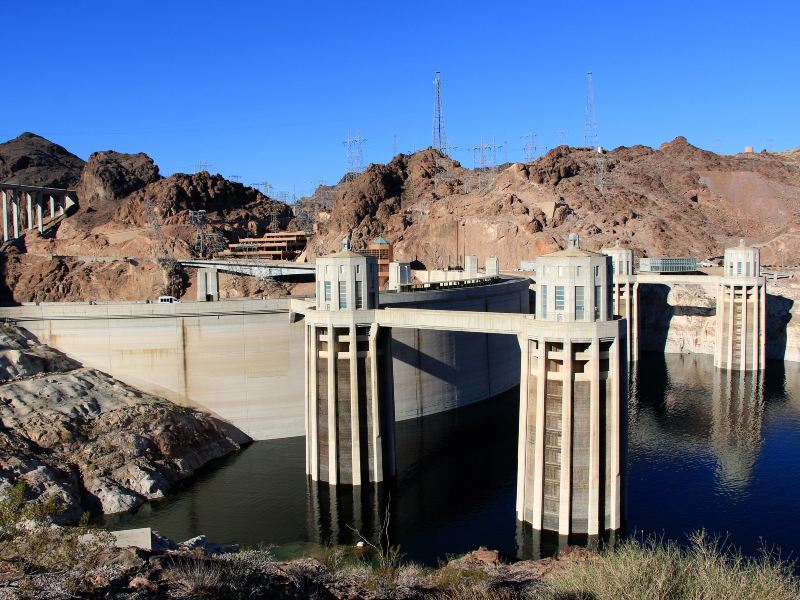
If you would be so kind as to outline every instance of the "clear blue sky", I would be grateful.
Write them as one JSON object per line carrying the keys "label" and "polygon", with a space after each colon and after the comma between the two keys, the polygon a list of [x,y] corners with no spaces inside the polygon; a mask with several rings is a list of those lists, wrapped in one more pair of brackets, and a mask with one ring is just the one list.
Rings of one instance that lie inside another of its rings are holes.
{"label": "clear blue sky", "polygon": [[540,145],[556,146],[558,130],[566,130],[570,145],[582,144],[587,69],[593,71],[600,142],[607,147],[640,143],[654,146],[681,134],[700,147],[732,153],[747,145],[778,150],[800,146],[800,2],[724,2],[684,1],[592,2],[375,2],[95,1],[40,1],[2,3],[2,18],[6,57],[0,101],[0,138],[7,139],[27,130],[46,136],[84,158],[95,150],[144,151],[155,159],[164,174],[193,171],[198,161],[208,162],[212,172],[240,176],[244,183],[268,181],[278,190],[306,192],[317,178],[333,184],[344,172],[346,160],[342,139],[357,128],[365,138],[364,162],[385,162],[391,158],[394,134],[399,152],[430,146],[434,71],[442,71],[446,131],[455,158],[472,167],[472,153],[465,150],[483,139],[508,143],[508,160],[522,159],[522,134],[538,131]]}

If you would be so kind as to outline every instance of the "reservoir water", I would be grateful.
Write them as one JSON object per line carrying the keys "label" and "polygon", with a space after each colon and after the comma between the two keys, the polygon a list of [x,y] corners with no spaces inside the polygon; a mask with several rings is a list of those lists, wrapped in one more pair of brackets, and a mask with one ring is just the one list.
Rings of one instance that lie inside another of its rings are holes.
{"label": "reservoir water", "polygon": [[[239,453],[217,461],[175,489],[168,498],[147,504],[134,513],[105,517],[104,524],[113,528],[151,527],[178,541],[203,533],[214,542],[275,545],[277,554],[287,556],[308,550],[309,544],[353,544],[357,539],[352,527],[370,538],[389,504],[391,539],[409,559],[436,565],[437,560],[484,546],[523,558],[555,550],[558,541],[547,536],[533,548],[531,529],[516,522],[515,505],[518,391],[511,392],[459,410],[397,424],[398,477],[390,485],[366,486],[361,492],[310,484],[305,475],[304,439],[295,438],[254,443]],[[783,557],[800,555],[800,521],[796,515],[800,493],[800,364],[774,362],[760,375],[715,371],[710,355],[644,355],[631,373],[624,535],[656,534],[680,541],[700,527],[721,535],[748,554],[757,554],[763,545],[781,548]]]}

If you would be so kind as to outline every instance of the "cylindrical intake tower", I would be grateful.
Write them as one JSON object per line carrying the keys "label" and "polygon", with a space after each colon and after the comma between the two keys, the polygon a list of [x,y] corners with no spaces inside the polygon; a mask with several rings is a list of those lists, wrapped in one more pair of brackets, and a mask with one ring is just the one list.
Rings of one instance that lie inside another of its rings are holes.
{"label": "cylindrical intake tower", "polygon": [[596,535],[607,529],[619,529],[622,518],[622,468],[627,397],[626,382],[627,359],[624,322],[612,316],[611,286],[612,280],[611,259],[603,254],[581,250],[577,235],[572,234],[567,249],[537,258],[537,324],[521,341],[522,361],[517,511],[518,519],[531,523],[534,529],[557,531],[561,536],[576,533]]}
{"label": "cylindrical intake tower", "polygon": [[613,280],[611,288],[614,314],[627,320],[627,354],[629,363],[638,359],[638,284],[634,276],[634,258],[632,249],[622,247],[618,239],[613,247],[601,249],[602,254],[611,257]]}
{"label": "cylindrical intake tower", "polygon": [[764,277],[760,275],[760,253],[758,248],[745,245],[744,240],[740,240],[739,246],[724,250],[724,272],[719,284],[717,295],[716,334],[714,360],[714,366],[721,368],[746,371],[764,369],[765,363],[766,283]]}

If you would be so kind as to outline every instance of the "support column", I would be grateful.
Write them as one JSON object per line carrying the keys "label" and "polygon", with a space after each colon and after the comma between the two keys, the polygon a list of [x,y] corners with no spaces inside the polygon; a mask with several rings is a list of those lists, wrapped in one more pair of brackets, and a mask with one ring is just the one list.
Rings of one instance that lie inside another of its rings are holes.
{"label": "support column", "polygon": [[735,317],[735,285],[729,285],[730,293],[729,307],[728,332],[727,357],[727,363],[726,368],[731,370],[733,366],[734,329]]}
{"label": "support column", "polygon": [[631,362],[635,359],[633,353],[633,338],[634,316],[632,312],[632,299],[633,287],[629,281],[625,283],[626,300],[625,298],[627,326],[627,341],[626,339],[628,361]]}
{"label": "support column", "polygon": [[349,327],[349,364],[350,386],[350,418],[351,440],[352,478],[352,485],[356,486],[360,486],[362,482],[361,457],[360,423],[359,414],[359,396],[358,373],[357,356],[358,352],[357,335],[357,328],[354,324]]}
{"label": "support column", "polygon": [[751,334],[752,338],[752,361],[751,359],[752,370],[759,370],[761,357],[760,358],[759,337],[760,315],[760,286],[757,285],[753,286],[752,303],[753,308],[752,315],[752,330]]}
{"label": "support column", "polygon": [[33,192],[26,192],[26,203],[27,209],[26,213],[27,217],[26,224],[26,229],[30,231],[33,227]]}
{"label": "support column", "polygon": [[600,367],[600,340],[596,337],[591,344],[591,358],[589,366],[591,373],[590,396],[590,436],[589,467],[588,520],[588,536],[601,534],[600,521],[600,499],[602,491],[600,487],[600,474],[601,470],[600,461]]}
{"label": "support column", "polygon": [[760,348],[759,359],[759,369],[765,369],[766,353],[766,280],[761,276],[762,285],[760,287],[760,311],[759,315],[760,327],[759,344]]}
{"label": "support column", "polygon": [[563,346],[563,355],[562,386],[561,447],[559,510],[559,535],[565,536],[569,535],[571,528],[571,492],[572,470],[572,418],[573,414],[572,403],[572,390],[573,386],[572,375],[572,344],[570,340],[565,340]]}
{"label": "support column", "polygon": [[633,342],[632,347],[633,356],[629,360],[634,361],[638,361],[639,355],[639,324],[638,301],[639,283],[637,280],[633,286],[632,312],[634,320],[632,327]]}
{"label": "support column", "polygon": [[9,238],[8,231],[8,215],[7,196],[7,192],[1,189],[0,194],[2,197],[2,213],[3,235],[3,241],[7,242]]}
{"label": "support column", "polygon": [[739,369],[745,372],[747,363],[747,353],[746,334],[748,329],[747,316],[747,311],[748,303],[747,299],[748,293],[748,286],[743,284],[742,289],[741,311],[740,334],[741,338],[740,343],[740,354]]}
{"label": "support column", "polygon": [[196,274],[196,284],[197,292],[196,297],[197,301],[203,302],[207,301],[208,297],[207,269],[199,268]]}
{"label": "support column", "polygon": [[369,335],[370,386],[371,390],[372,435],[373,455],[373,481],[379,482],[384,480],[383,457],[383,452],[380,419],[381,414],[380,410],[378,376],[378,359],[377,361],[379,327],[376,323],[372,323],[370,328]]}
{"label": "support column", "polygon": [[621,404],[623,391],[620,384],[619,370],[621,367],[619,338],[612,343],[609,353],[609,370],[608,375],[612,380],[612,396],[610,400],[611,408],[609,417],[611,421],[611,487],[610,500],[611,506],[609,528],[615,530],[621,527],[621,409]]}
{"label": "support column", "polygon": [[723,366],[722,352],[723,330],[725,322],[725,312],[724,289],[724,285],[719,282],[716,292],[715,327],[714,367],[719,368]]}
{"label": "support column", "polygon": [[329,477],[328,482],[332,485],[338,484],[338,450],[336,394],[336,377],[337,343],[334,327],[329,325],[327,329],[328,341],[328,383],[328,407],[327,411],[328,423],[328,473]]}
{"label": "support column", "polygon": [[306,430],[307,458],[307,471],[315,481],[319,479],[319,445],[318,430],[319,422],[317,386],[318,342],[318,328],[314,325],[306,328],[307,349],[306,362],[307,376],[306,380],[307,390],[306,397],[310,400],[307,404],[307,421],[308,425]]}
{"label": "support column", "polygon": [[43,227],[42,210],[41,197],[38,192],[36,195],[36,209],[38,224],[38,231],[43,234]]}
{"label": "support column", "polygon": [[520,393],[518,435],[518,459],[516,512],[518,521],[524,521],[524,510],[526,501],[525,492],[525,482],[527,474],[529,468],[534,466],[526,463],[528,445],[527,424],[529,416],[529,389],[531,354],[530,350],[531,341],[521,334],[517,336],[521,354],[520,373]]}
{"label": "support column", "polygon": [[55,217],[55,200],[53,195],[48,193],[50,218],[51,222]]}
{"label": "support column", "polygon": [[539,347],[536,396],[536,413],[534,463],[533,494],[533,512],[532,525],[535,530],[542,530],[543,518],[543,498],[544,464],[545,420],[545,400],[546,388],[548,384],[546,367],[547,359],[547,345],[544,339],[540,338],[538,343]]}
{"label": "support column", "polygon": [[12,190],[12,213],[13,235],[13,239],[17,239],[19,236],[19,195],[17,190]]}

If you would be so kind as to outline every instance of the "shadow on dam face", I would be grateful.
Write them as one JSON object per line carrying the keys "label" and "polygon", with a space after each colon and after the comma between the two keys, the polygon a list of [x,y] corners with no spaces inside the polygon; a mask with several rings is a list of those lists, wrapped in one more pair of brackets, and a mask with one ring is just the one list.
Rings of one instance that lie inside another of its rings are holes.
{"label": "shadow on dam face", "polygon": [[379,528],[389,504],[390,543],[400,545],[404,553],[419,561],[434,565],[446,554],[464,553],[475,549],[475,539],[510,556],[518,555],[514,545],[516,521],[515,513],[519,390],[515,388],[479,403],[424,417],[396,423],[397,476],[389,482],[357,488],[309,482],[309,515],[312,531],[318,533],[312,541],[322,544],[352,544],[357,539],[351,527],[357,529],[369,540],[378,539]]}

